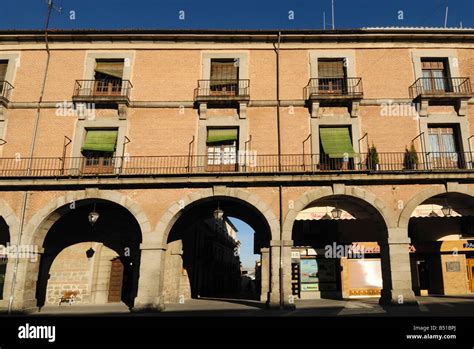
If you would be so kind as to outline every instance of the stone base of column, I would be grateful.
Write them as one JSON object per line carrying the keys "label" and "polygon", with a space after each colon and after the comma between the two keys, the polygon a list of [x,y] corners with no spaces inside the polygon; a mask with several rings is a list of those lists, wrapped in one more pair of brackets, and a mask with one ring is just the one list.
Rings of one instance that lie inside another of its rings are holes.
{"label": "stone base of column", "polygon": [[278,293],[269,293],[268,295],[268,299],[266,303],[267,308],[270,309],[280,310],[281,309],[290,310],[294,310],[295,308],[295,304],[289,300],[285,300],[282,304],[280,301],[280,294]]}
{"label": "stone base of column", "polygon": [[161,297],[151,300],[136,300],[134,305],[132,309],[130,310],[133,312],[161,312],[165,310],[165,306],[163,301],[162,301]]}
{"label": "stone base of column", "polygon": [[379,305],[391,305],[395,306],[406,305],[418,305],[415,295],[412,289],[401,289],[397,290],[381,290],[381,296],[379,300]]}

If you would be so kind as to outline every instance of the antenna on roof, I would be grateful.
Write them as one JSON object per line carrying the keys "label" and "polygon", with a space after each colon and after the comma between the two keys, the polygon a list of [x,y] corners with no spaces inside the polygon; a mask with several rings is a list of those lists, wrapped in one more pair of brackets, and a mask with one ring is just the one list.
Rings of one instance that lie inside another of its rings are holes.
{"label": "antenna on roof", "polygon": [[447,28],[448,14],[448,6],[446,6],[445,19],[444,28]]}
{"label": "antenna on roof", "polygon": [[331,0],[332,12],[332,30],[336,29],[335,28],[334,13],[334,0]]}
{"label": "antenna on roof", "polygon": [[323,25],[324,31],[326,28],[326,20],[325,11],[323,11]]}
{"label": "antenna on roof", "polygon": [[463,25],[461,20],[460,23],[460,28],[463,28]]}

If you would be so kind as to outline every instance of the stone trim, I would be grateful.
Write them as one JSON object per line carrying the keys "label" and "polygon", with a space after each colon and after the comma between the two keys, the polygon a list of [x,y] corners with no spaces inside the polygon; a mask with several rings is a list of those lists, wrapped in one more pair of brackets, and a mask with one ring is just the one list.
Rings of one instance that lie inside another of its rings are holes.
{"label": "stone trim", "polygon": [[[155,228],[155,233],[153,234],[156,238],[156,242],[166,246],[167,242],[168,236],[173,226],[181,215],[184,208],[202,199],[214,197],[213,188],[208,188],[189,194],[176,202],[162,215]],[[255,194],[239,188],[230,188],[226,187],[224,193],[218,195],[221,196],[238,199],[245,202],[261,213],[264,216],[271,231],[272,240],[276,238],[279,239],[279,223],[277,218],[267,203],[262,200]]]}
{"label": "stone trim", "polygon": [[[130,52],[102,51],[86,51],[85,63],[84,68],[85,66],[84,72],[83,79],[90,80],[94,79],[94,72],[95,64],[97,59],[124,59],[123,80],[131,80],[132,75],[132,71],[135,53],[134,51]],[[133,94],[133,88],[131,92]]]}
{"label": "stone trim", "polygon": [[430,114],[429,117],[420,117],[419,120],[420,133],[424,132],[423,136],[426,147],[426,151],[429,152],[431,151],[428,132],[429,125],[443,124],[444,125],[449,124],[454,125],[458,125],[460,133],[459,135],[461,143],[463,149],[460,149],[461,152],[465,152],[469,151],[469,144],[467,139],[470,135],[470,130],[469,123],[467,118],[455,118],[456,115],[454,113],[450,115],[449,114],[437,115]]}
{"label": "stone trim", "polygon": [[[111,118],[97,119],[95,118],[91,120],[77,120],[72,139],[73,140],[71,154],[72,157],[82,157],[81,150],[86,134],[86,129],[101,128],[114,128],[118,129],[117,144],[115,154],[117,156],[121,156],[123,151],[124,144],[125,138],[127,131],[127,120],[118,120],[115,118]],[[75,166],[72,163],[71,166]]]}
{"label": "stone trim", "polygon": [[404,229],[408,229],[408,224],[412,213],[416,208],[418,206],[428,199],[432,197],[440,194],[449,193],[454,193],[452,192],[463,194],[470,196],[474,196],[474,188],[469,188],[467,185],[450,182],[449,181],[448,185],[444,185],[440,184],[436,185],[431,185],[430,187],[420,191],[413,196],[411,198],[407,203],[400,214],[398,221],[397,226]]}
{"label": "stone trim", "polygon": [[[288,211],[284,220],[283,229],[283,240],[292,240],[292,231],[294,222],[298,213],[311,203],[322,198],[335,195],[332,187],[321,187],[317,189],[308,191],[302,195],[299,199],[295,200],[293,208]],[[387,228],[396,226],[396,218],[389,208],[374,194],[359,187],[355,187],[345,186],[343,195],[359,199],[376,209],[379,213],[384,221]]]}
{"label": "stone trim", "polygon": [[249,55],[248,51],[231,51],[227,52],[203,52],[202,55],[202,76],[201,74],[203,80],[210,80],[211,59],[239,59],[239,79],[248,79],[249,77],[248,69],[249,65]]}
{"label": "stone trim", "polygon": [[[362,149],[359,149],[358,139],[360,138],[360,124],[358,118],[351,118],[347,116],[332,116],[329,118],[310,118],[311,130],[311,146],[312,154],[321,154],[319,135],[319,130],[320,126],[332,126],[336,127],[345,126],[350,126],[353,145],[354,150],[356,153],[360,153]],[[314,160],[318,162],[319,162],[319,158]]]}
{"label": "stone trim", "polygon": [[249,124],[247,119],[242,119],[236,116],[216,116],[204,120],[200,119],[198,123],[198,133],[195,147],[197,151],[197,155],[201,156],[205,156],[207,153],[206,143],[207,137],[207,127],[233,127],[238,128],[238,133],[239,137],[238,142],[238,151],[242,151],[245,150],[245,143],[249,137]]}
{"label": "stone trim", "polygon": [[145,236],[151,232],[151,226],[147,216],[140,206],[129,197],[122,194],[116,191],[92,189],[85,189],[87,190],[69,192],[65,195],[54,199],[51,201],[34,215],[25,226],[24,233],[25,243],[35,243],[41,247],[49,229],[61,216],[56,210],[72,203],[88,199],[100,199],[113,202],[127,209],[135,218],[139,224],[143,241]]}

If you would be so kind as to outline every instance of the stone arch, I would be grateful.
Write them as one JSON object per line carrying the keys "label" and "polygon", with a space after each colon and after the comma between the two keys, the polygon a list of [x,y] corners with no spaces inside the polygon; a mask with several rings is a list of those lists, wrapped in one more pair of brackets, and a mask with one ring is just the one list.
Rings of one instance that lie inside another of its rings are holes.
{"label": "stone arch", "polygon": [[456,184],[449,184],[448,186],[442,185],[433,185],[425,189],[420,191],[413,196],[408,202],[405,206],[400,215],[398,219],[397,226],[404,229],[408,229],[408,225],[411,215],[416,208],[418,206],[428,199],[434,196],[446,193],[457,193],[464,194],[470,196],[474,196],[474,189],[467,186],[467,185],[455,183]]}
{"label": "stone arch", "polygon": [[137,203],[130,198],[116,191],[90,190],[70,192],[66,195],[56,198],[51,201],[34,215],[29,221],[25,229],[25,243],[34,244],[41,246],[50,228],[61,216],[57,211],[60,208],[82,200],[91,199],[100,199],[112,202],[124,207],[135,217],[141,229],[142,239],[151,232],[151,226],[146,214]]}
{"label": "stone arch", "polygon": [[[140,228],[142,242],[144,237],[151,232],[151,227],[146,215],[139,205],[130,198],[117,191],[92,189],[87,189],[83,191],[69,192],[65,195],[56,198],[51,201],[41,209],[30,219],[25,227],[23,235],[22,244],[34,245],[38,247],[39,254],[44,253],[43,244],[46,237],[53,224],[62,217],[61,210],[72,203],[87,200],[101,200],[108,201],[121,206],[130,212],[137,222]],[[30,309],[37,306],[37,297],[36,292],[40,269],[40,263],[30,263],[27,261],[20,262],[18,274],[22,276],[18,280],[18,284],[15,291],[15,298],[13,304],[14,309]]]}
{"label": "stone arch", "polygon": [[[15,245],[18,241],[17,240],[19,224],[18,218],[8,203],[4,200],[0,199],[0,216],[5,222],[8,227],[9,242]],[[8,259],[8,261],[5,273],[5,278],[4,282],[3,289],[0,289],[0,292],[3,292],[2,300],[0,300],[0,306],[6,306],[10,293],[13,274],[14,262],[13,264],[14,259]]]}
{"label": "stone arch", "polygon": [[241,200],[245,202],[257,210],[266,220],[269,226],[271,233],[271,237],[274,241],[279,239],[279,224],[278,220],[271,209],[269,205],[262,200],[256,195],[240,188],[225,188],[225,190],[217,192],[211,188],[192,193],[184,197],[169,208],[166,213],[162,215],[156,226],[155,233],[151,238],[153,239],[157,239],[157,241],[152,241],[144,242],[144,244],[153,244],[153,242],[166,247],[168,236],[173,226],[180,217],[183,211],[182,209],[202,199],[211,198],[216,196],[233,198]]}
{"label": "stone arch", "polygon": [[293,224],[299,212],[305,208],[308,205],[316,200],[326,197],[336,195],[343,195],[359,199],[376,209],[384,220],[387,228],[396,226],[396,220],[394,215],[386,205],[372,193],[357,187],[344,187],[344,190],[339,192],[335,192],[332,187],[321,187],[316,189],[308,191],[301,196],[298,200],[294,201],[292,207],[288,212],[284,220],[283,227],[283,240],[292,240],[292,234]]}

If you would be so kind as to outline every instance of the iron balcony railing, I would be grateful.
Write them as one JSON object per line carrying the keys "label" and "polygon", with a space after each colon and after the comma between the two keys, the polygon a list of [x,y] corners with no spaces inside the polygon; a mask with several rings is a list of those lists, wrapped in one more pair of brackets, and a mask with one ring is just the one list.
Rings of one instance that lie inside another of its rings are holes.
{"label": "iron balcony railing", "polygon": [[304,96],[306,100],[310,99],[319,98],[317,99],[326,98],[342,97],[349,98],[362,98],[363,94],[362,79],[357,77],[350,78],[333,77],[335,78],[311,78],[308,83],[308,84],[304,89]]}
{"label": "iron balcony railing", "polygon": [[419,96],[441,96],[439,97],[448,96],[454,97],[466,95],[469,96],[472,92],[469,78],[461,77],[423,77],[418,79],[409,87],[410,97],[415,98]]}
{"label": "iron balcony railing", "polygon": [[331,158],[323,154],[300,154],[268,155],[242,154],[232,157],[223,154],[221,165],[216,164],[215,157],[210,162],[207,156],[189,156],[185,155],[171,156],[133,156],[102,158],[69,157],[65,158],[53,157],[31,158],[31,164],[29,158],[0,158],[0,177],[76,177],[121,175],[126,176],[209,174],[224,173],[299,173],[308,174],[332,172],[366,172],[371,173],[388,172],[411,173],[459,171],[474,171],[473,152],[425,153],[411,153],[397,152],[395,153],[378,153],[378,161],[374,156],[366,154],[356,154],[352,157],[346,158]]}
{"label": "iron balcony railing", "polygon": [[0,99],[5,100],[3,101],[8,102],[10,98],[11,93],[14,87],[8,82],[6,81],[0,81]]}
{"label": "iron balcony railing", "polygon": [[73,95],[74,98],[100,98],[109,99],[124,98],[129,99],[131,90],[133,86],[129,80],[113,79],[101,80],[76,80]]}
{"label": "iron balcony railing", "polygon": [[241,79],[235,80],[198,80],[198,86],[195,90],[195,100],[205,99],[212,100],[222,100],[249,99],[250,95],[250,79]]}

